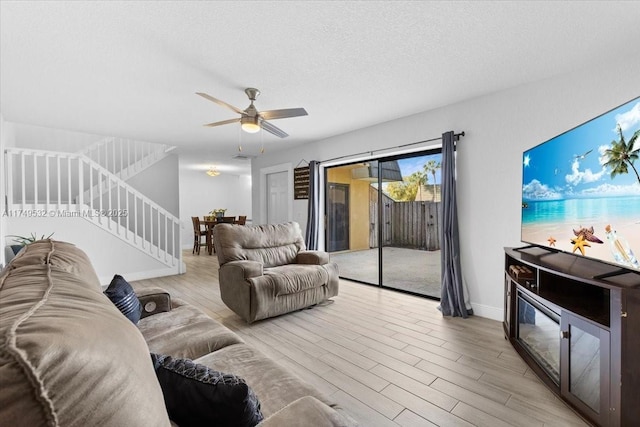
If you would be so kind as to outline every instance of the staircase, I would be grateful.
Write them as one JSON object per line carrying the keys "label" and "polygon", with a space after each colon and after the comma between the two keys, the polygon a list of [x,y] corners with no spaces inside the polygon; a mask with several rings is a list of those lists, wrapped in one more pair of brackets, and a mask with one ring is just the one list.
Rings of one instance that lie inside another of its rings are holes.
{"label": "staircase", "polygon": [[125,181],[131,177],[166,157],[174,147],[162,144],[158,144],[135,140],[112,137],[107,137],[81,150],[79,154],[84,155],[121,179]]}
{"label": "staircase", "polygon": [[150,166],[153,158],[160,159],[166,156],[165,149],[143,149],[125,141],[113,138],[102,141],[98,148],[78,153],[67,153],[28,149],[10,148],[5,150],[7,197],[7,210],[29,212],[34,216],[81,217],[169,267],[178,267],[181,262],[180,239],[180,220],[126,183],[122,178],[131,176]]}
{"label": "staircase", "polygon": [[[107,137],[81,150],[79,154],[84,155],[123,181],[125,181],[166,157],[168,152],[175,147],[171,147],[163,144],[158,144],[135,140],[112,137]],[[97,192],[105,189],[100,189],[96,186],[85,191],[84,198],[90,197],[90,191]]]}

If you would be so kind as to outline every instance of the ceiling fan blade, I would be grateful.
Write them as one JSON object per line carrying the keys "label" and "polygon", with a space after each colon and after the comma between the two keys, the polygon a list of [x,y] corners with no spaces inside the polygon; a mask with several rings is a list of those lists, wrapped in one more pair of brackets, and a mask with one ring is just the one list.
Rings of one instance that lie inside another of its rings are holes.
{"label": "ceiling fan blade", "polygon": [[291,108],[287,109],[283,109],[262,111],[261,110],[260,115],[264,120],[270,120],[293,117],[304,116],[308,115],[307,111],[303,108]]}
{"label": "ceiling fan blade", "polygon": [[234,111],[239,114],[245,114],[244,111],[236,107],[216,98],[204,93],[196,92],[196,94],[202,97],[218,104],[222,106],[230,109]]}
{"label": "ceiling fan blade", "polygon": [[272,134],[281,138],[284,138],[288,136],[288,134],[279,128],[268,122],[262,119],[261,124],[262,129]]}
{"label": "ceiling fan blade", "polygon": [[232,119],[216,122],[203,125],[209,127],[214,127],[227,124],[238,122],[242,119],[240,118],[234,118],[236,119]]}

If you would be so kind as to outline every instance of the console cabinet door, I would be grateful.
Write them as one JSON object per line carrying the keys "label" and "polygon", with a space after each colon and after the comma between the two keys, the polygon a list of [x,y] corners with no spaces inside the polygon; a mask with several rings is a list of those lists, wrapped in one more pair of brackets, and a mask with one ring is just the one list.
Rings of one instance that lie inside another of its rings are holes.
{"label": "console cabinet door", "polygon": [[601,426],[610,426],[609,407],[610,385],[610,336],[609,331],[591,322],[567,312],[563,311],[561,317],[561,394],[567,399]]}
{"label": "console cabinet door", "polygon": [[514,336],[511,329],[512,321],[512,293],[514,288],[512,284],[512,281],[508,273],[505,273],[504,292],[504,323],[505,339]]}

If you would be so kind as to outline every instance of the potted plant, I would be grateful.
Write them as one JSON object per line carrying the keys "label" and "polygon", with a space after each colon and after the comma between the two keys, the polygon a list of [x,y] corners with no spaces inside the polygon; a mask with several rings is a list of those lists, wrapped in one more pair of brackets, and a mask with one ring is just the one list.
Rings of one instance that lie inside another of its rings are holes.
{"label": "potted plant", "polygon": [[224,215],[227,209],[225,208],[218,208],[211,211],[210,210],[210,214],[212,214],[217,218],[222,218]]}
{"label": "potted plant", "polygon": [[39,240],[49,239],[55,233],[51,233],[47,238],[44,234],[39,238],[37,237],[35,233],[31,233],[31,235],[27,237],[24,236],[10,235],[5,236],[8,238],[13,238],[13,241],[17,244],[7,245],[5,252],[5,256],[7,263],[11,259],[25,246]]}
{"label": "potted plant", "polygon": [[34,232],[27,237],[24,236],[10,235],[5,236],[13,238],[13,241],[17,243],[16,245],[11,245],[15,253],[23,247],[36,241],[41,240],[50,239],[54,233],[52,233],[47,237],[43,234],[39,239]]}

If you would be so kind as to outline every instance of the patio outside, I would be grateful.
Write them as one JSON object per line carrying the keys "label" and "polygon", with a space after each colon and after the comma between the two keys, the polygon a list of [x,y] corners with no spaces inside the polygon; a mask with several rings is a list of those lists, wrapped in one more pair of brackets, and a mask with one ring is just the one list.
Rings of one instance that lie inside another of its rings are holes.
{"label": "patio outside", "polygon": [[[327,245],[332,260],[338,264],[342,278],[410,292],[440,299],[441,278],[439,230],[440,186],[440,152],[418,155],[387,161],[373,161],[336,167],[327,169],[328,188],[327,193]],[[382,247],[382,266],[379,262],[379,246]]]}
{"label": "patio outside", "polygon": [[[439,299],[441,295],[440,258],[441,251],[427,251],[405,248],[383,247],[384,271],[383,284],[391,280],[394,288]],[[339,265],[340,278],[350,279],[373,284],[377,284],[379,280],[378,275],[378,248],[366,250],[342,252],[330,254],[331,261],[335,262]]]}

